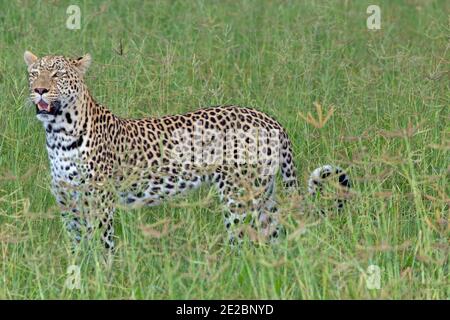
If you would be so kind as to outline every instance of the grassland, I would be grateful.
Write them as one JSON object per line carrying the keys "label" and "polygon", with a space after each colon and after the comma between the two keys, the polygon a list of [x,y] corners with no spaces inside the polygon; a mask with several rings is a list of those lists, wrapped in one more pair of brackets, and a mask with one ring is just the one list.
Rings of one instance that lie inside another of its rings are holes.
{"label": "grassland", "polygon": [[[449,2],[442,0],[376,1],[381,9],[381,31],[369,31],[366,26],[366,9],[373,1],[178,1],[22,1],[0,2],[0,298],[17,299],[95,298],[165,299],[258,298],[289,299],[448,299],[450,295],[449,270],[449,150],[450,146],[449,63],[450,55]],[[23,53],[26,48],[39,55],[51,54],[80,55],[88,51],[95,59],[86,79],[93,95],[119,115],[130,117],[155,116],[190,111],[202,106],[232,104],[255,107],[270,114],[286,127],[294,143],[295,158],[304,194],[307,174],[321,163],[336,163],[347,169],[353,179],[354,188],[348,207],[341,213],[320,217],[296,210],[296,199],[284,195],[279,187],[279,197],[289,235],[276,246],[258,247],[246,244],[238,251],[226,246],[220,204],[214,191],[204,188],[184,199],[155,208],[118,212],[116,222],[118,247],[111,270],[104,267],[101,248],[94,248],[79,256],[73,257],[50,191],[50,179],[44,132],[27,100],[28,92]],[[334,105],[335,112],[321,129],[299,116],[309,112],[316,118],[316,101],[327,111]],[[79,4],[82,13],[80,30],[66,29],[66,8],[71,4]],[[81,268],[81,289],[71,290],[66,287],[67,267],[73,263]],[[381,289],[367,289],[366,272],[369,265],[379,266],[381,273]]]}

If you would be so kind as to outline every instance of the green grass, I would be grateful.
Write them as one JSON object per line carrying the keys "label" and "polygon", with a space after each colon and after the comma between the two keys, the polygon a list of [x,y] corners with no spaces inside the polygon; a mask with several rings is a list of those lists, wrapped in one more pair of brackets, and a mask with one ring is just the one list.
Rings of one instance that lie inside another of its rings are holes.
{"label": "green grass", "polygon": [[[366,29],[366,9],[373,1],[150,1],[110,1],[102,5],[93,1],[2,1],[0,3],[0,299],[96,298],[198,299],[225,298],[323,299],[448,299],[450,295],[449,270],[449,145],[450,141],[449,84],[449,2],[444,0],[375,1],[381,6],[381,30],[374,32]],[[320,164],[333,163],[348,169],[354,184],[353,196],[344,212],[321,217],[286,208],[295,201],[278,191],[290,237],[271,247],[258,247],[246,244],[238,251],[226,246],[220,205],[214,192],[205,188],[188,197],[160,207],[131,211],[119,210],[116,220],[118,250],[111,271],[102,264],[103,250],[95,248],[78,257],[73,257],[50,191],[50,179],[44,132],[31,107],[26,102],[28,92],[23,52],[27,49],[39,55],[51,54],[80,55],[89,51],[95,60],[85,79],[93,95],[119,115],[132,117],[155,116],[190,111],[202,106],[232,104],[255,107],[277,118],[286,128],[292,139],[303,193],[308,173]],[[316,129],[297,114],[311,112],[316,118],[314,102],[319,102],[326,111],[332,104],[337,109],[324,128]],[[66,9],[69,4],[78,4],[82,11],[81,31],[65,29]],[[70,290],[65,287],[67,267],[72,263],[81,267],[81,290]],[[364,275],[369,265],[381,267],[381,289],[367,289]],[[142,231],[142,227],[168,219],[168,232],[159,237]],[[118,54],[120,42],[123,46],[123,55]]]}

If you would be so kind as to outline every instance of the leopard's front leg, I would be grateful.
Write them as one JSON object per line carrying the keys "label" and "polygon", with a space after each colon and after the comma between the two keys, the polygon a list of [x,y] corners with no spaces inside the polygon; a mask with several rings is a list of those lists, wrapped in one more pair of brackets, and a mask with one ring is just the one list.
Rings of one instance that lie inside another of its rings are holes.
{"label": "leopard's front leg", "polygon": [[73,246],[73,252],[83,240],[90,241],[96,232],[100,233],[100,238],[106,249],[114,251],[114,239],[113,217],[115,209],[115,205],[114,193],[104,188],[95,187],[91,186],[78,187],[71,190],[64,190],[60,188],[57,193],[56,197],[61,209],[64,223],[67,230]]}
{"label": "leopard's front leg", "polygon": [[114,251],[115,247],[114,238],[114,228],[113,224],[115,208],[111,207],[107,206],[109,207],[105,207],[98,225],[99,230],[100,228],[101,236],[101,240],[105,248],[111,251],[111,252]]}

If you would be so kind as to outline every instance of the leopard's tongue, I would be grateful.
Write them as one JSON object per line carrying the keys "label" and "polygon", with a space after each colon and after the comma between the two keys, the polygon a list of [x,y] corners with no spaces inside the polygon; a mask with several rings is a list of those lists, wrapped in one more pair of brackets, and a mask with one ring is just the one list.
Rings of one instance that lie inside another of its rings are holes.
{"label": "leopard's tongue", "polygon": [[44,101],[42,100],[37,104],[40,111],[45,111],[50,112],[50,108],[49,104],[48,104]]}

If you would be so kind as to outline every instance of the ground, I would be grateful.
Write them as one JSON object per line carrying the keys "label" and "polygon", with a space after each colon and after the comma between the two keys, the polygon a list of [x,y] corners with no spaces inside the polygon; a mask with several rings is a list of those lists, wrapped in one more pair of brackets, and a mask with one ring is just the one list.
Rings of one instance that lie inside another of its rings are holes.
{"label": "ground", "polygon": [[[374,1],[202,1],[108,2],[76,1],[81,10],[81,30],[66,29],[66,9],[73,1],[30,1],[0,3],[0,128],[0,298],[159,298],[272,298],[276,299],[407,298],[449,298],[449,119],[449,1],[376,1],[381,10],[381,30],[367,30],[367,8]],[[287,130],[294,144],[295,159],[304,193],[308,173],[320,164],[335,163],[348,170],[353,179],[354,189],[348,207],[341,213],[322,217],[305,213],[296,205],[300,200],[278,191],[289,235],[276,246],[263,247],[246,244],[238,251],[225,245],[221,209],[215,191],[204,188],[188,197],[160,207],[131,211],[119,210],[117,217],[117,250],[111,269],[103,268],[101,246],[78,257],[73,257],[50,191],[50,177],[43,130],[32,107],[26,103],[28,92],[23,52],[28,49],[36,54],[93,55],[93,63],[86,80],[94,97],[119,115],[131,117],[154,116],[191,111],[202,106],[231,104],[255,107],[275,117]],[[319,103],[325,114],[335,108],[327,123],[305,118],[308,112],[317,120]],[[70,282],[69,272],[80,270],[80,282]]]}

